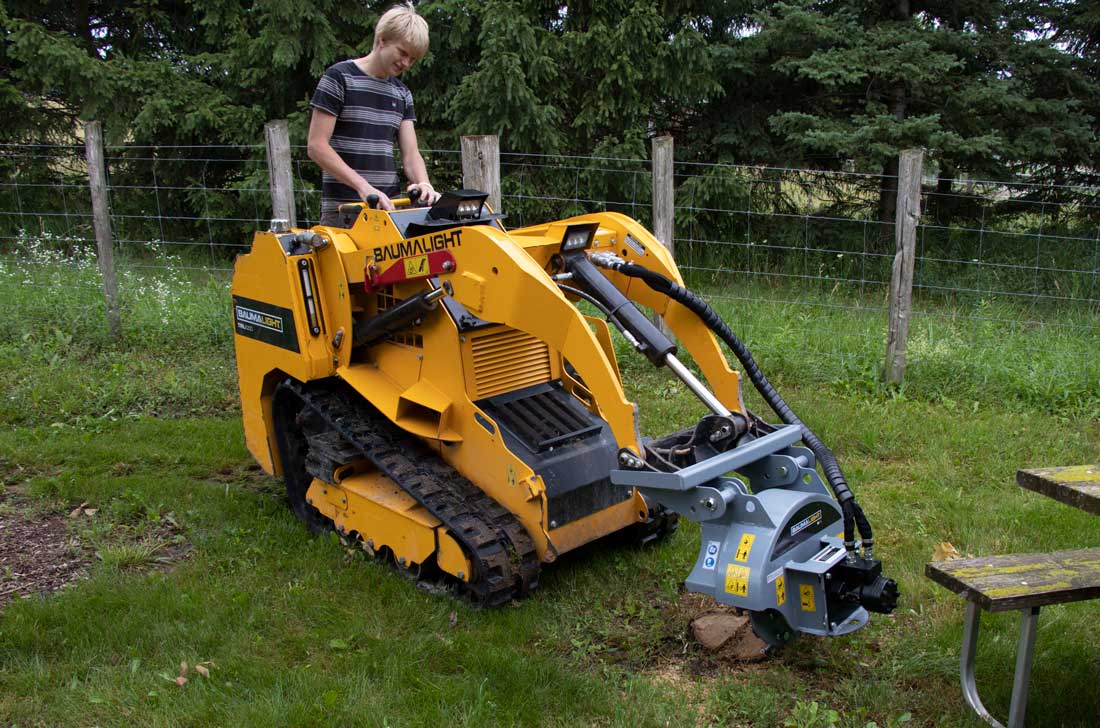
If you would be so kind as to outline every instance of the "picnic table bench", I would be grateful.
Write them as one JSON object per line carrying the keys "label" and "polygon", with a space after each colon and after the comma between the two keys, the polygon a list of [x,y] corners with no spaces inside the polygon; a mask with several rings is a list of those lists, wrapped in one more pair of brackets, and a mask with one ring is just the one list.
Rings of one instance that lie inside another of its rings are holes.
{"label": "picnic table bench", "polygon": [[[967,599],[960,666],[963,692],[968,705],[986,722],[998,728],[1005,727],[992,717],[979,698],[974,675],[974,667],[981,611],[995,612],[1017,610],[1021,612],[1020,632],[1007,728],[1023,728],[1038,617],[1041,606],[1100,598],[1100,548],[1042,553],[1000,555],[927,563],[925,576]],[[1017,481],[1020,486],[1043,494],[1100,516],[1100,465],[1018,471]]]}

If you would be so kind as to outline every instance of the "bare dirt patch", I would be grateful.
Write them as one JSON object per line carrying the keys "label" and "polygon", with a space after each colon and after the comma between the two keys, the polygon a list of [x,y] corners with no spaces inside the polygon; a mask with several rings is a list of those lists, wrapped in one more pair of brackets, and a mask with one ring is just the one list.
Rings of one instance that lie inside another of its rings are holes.
{"label": "bare dirt patch", "polygon": [[210,480],[220,483],[224,483],[227,487],[242,488],[259,493],[282,493],[284,486],[281,477],[274,477],[269,475],[257,464],[252,461],[246,464],[226,465],[210,476]]}
{"label": "bare dirt patch", "polygon": [[0,612],[12,598],[50,594],[85,574],[91,558],[90,550],[70,530],[66,516],[53,513],[37,513],[14,497],[6,490],[0,490]]}
{"label": "bare dirt patch", "polygon": [[657,653],[643,670],[660,681],[673,684],[679,681],[693,679],[701,675],[732,674],[767,669],[767,663],[777,655],[774,651],[766,651],[766,645],[752,632],[747,613],[719,603],[709,596],[684,591],[675,602],[668,603],[661,611],[661,619],[667,626],[664,648]]}
{"label": "bare dirt patch", "polygon": [[766,658],[765,650],[767,645],[752,632],[747,612],[719,603],[711,597],[702,594],[685,592],[668,611],[667,616],[683,626],[685,640],[696,654],[712,662],[735,664],[758,662]]}

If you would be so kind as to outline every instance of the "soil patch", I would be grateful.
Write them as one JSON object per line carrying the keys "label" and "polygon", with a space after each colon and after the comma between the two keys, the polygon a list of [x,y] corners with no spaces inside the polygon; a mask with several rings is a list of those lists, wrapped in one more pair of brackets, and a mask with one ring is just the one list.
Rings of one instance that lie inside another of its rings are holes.
{"label": "soil patch", "polygon": [[12,598],[50,594],[85,574],[91,555],[78,536],[71,535],[66,516],[56,514],[37,514],[4,491],[0,491],[0,612]]}
{"label": "soil patch", "polygon": [[776,656],[752,631],[747,613],[719,603],[707,595],[685,592],[674,602],[668,603],[662,610],[662,620],[669,628],[664,650],[655,656],[646,671],[666,682],[674,682],[673,676],[740,673],[766,669],[768,661]]}

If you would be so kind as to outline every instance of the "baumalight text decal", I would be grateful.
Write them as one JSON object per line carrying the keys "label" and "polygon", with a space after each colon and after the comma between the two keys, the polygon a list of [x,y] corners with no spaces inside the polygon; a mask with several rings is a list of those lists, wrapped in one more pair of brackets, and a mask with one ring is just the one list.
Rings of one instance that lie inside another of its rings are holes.
{"label": "baumalight text decal", "polygon": [[293,313],[290,309],[241,297],[233,296],[235,326],[237,334],[295,352],[299,352],[299,348]]}
{"label": "baumalight text decal", "polygon": [[373,253],[375,263],[379,263],[389,260],[394,260],[415,255],[421,255],[431,252],[451,248],[461,247],[462,229],[456,229],[449,232],[441,232],[374,248]]}

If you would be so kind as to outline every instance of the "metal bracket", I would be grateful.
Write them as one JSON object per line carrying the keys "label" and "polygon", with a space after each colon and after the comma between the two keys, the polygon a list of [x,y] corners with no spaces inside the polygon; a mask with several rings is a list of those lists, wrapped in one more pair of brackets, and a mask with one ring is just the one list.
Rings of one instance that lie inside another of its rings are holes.
{"label": "metal bracket", "polygon": [[614,470],[610,474],[612,484],[651,488],[656,490],[685,491],[706,484],[718,477],[757,461],[800,440],[802,436],[801,428],[790,425],[738,447],[672,473]]}

